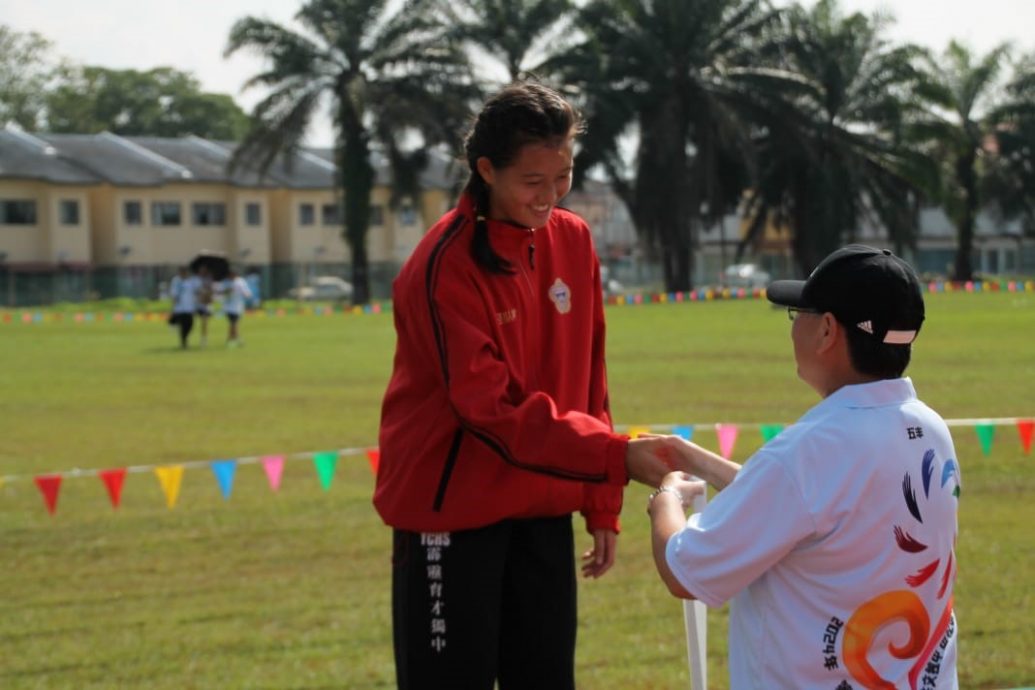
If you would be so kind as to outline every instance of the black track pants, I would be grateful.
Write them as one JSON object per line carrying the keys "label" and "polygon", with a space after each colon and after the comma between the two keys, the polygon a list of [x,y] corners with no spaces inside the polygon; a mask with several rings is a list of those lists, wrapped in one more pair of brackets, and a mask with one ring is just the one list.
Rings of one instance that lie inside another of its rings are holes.
{"label": "black track pants", "polygon": [[572,520],[569,516],[505,521],[484,528],[446,533],[418,533],[395,530],[393,549],[393,630],[398,689],[403,690],[492,690],[497,679],[501,690],[574,690],[574,657],[576,634],[576,581]]}

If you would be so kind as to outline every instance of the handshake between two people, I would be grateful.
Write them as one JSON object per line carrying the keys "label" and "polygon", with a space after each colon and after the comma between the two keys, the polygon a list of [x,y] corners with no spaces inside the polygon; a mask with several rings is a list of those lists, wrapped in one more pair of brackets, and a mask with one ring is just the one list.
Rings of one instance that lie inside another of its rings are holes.
{"label": "handshake between two people", "polygon": [[741,466],[686,440],[676,436],[642,435],[629,441],[626,457],[626,468],[629,478],[655,488],[664,488],[678,492],[684,508],[689,506],[694,497],[704,492],[706,483],[720,491],[732,481]]}

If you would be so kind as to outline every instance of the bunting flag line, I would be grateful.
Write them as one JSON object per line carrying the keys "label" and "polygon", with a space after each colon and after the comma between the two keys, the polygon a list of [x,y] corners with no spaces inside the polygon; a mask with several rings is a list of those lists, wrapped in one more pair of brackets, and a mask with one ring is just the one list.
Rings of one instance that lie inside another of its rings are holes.
{"label": "bunting flag line", "polygon": [[[35,325],[66,322],[88,324],[105,322],[124,323],[167,323],[168,311],[114,312],[56,312],[45,309],[0,310],[0,324],[22,324]],[[741,288],[704,287],[690,291],[663,293],[643,293],[608,296],[605,304],[618,307],[657,304],[705,302],[728,300],[765,299],[765,288]],[[352,306],[324,305],[308,305],[250,310],[247,315],[253,318],[273,318],[295,315],[317,316],[382,314],[392,312],[391,301]],[[936,281],[922,285],[927,293],[955,293],[962,294],[1035,292],[1035,280],[1021,281],[992,280],[988,281],[958,282]]]}
{"label": "bunting flag line", "polygon": [[163,492],[166,498],[167,506],[170,509],[174,508],[179,495],[184,468],[181,464],[174,466],[164,466],[155,468],[154,472],[158,478]]}
{"label": "bunting flag line", "polygon": [[673,435],[678,436],[687,441],[691,441],[693,437],[694,427],[689,425],[678,425],[672,427],[671,431]]}
{"label": "bunting flag line", "polygon": [[995,427],[989,423],[983,423],[975,425],[975,430],[979,439],[980,445],[983,453],[986,457],[990,455],[995,433]]}
{"label": "bunting flag line", "polygon": [[380,456],[380,449],[373,448],[365,450],[373,475],[376,477],[379,468]]}
{"label": "bunting flag line", "polygon": [[[168,323],[168,311],[156,311],[76,312],[72,313],[53,311],[44,308],[18,311],[0,310],[0,324],[18,324],[37,325],[68,322],[77,324],[110,323]],[[311,316],[331,316],[335,315],[354,316],[390,313],[392,308],[391,301],[386,302],[373,302],[367,305],[344,306],[332,305],[309,305],[253,310],[246,312],[246,316],[253,318],[272,318],[298,315]]]}
{"label": "bunting flag line", "polygon": [[283,471],[284,461],[284,456],[267,456],[262,459],[263,468],[268,480],[271,489],[275,492],[279,489]]}
{"label": "bunting flag line", "polygon": [[224,499],[228,500],[232,492],[233,485],[237,464],[235,460],[224,460],[212,462],[211,468],[217,480],[219,487]]}
{"label": "bunting flag line", "polygon": [[314,454],[313,459],[321,484],[324,490],[329,490],[333,481],[337,463],[338,455],[336,451],[320,452]]}
{"label": "bunting flag line", "polygon": [[736,442],[739,431],[738,425],[733,424],[716,424],[715,429],[718,439],[720,449],[720,453],[725,459],[730,459]]}
{"label": "bunting flag line", "polygon": [[642,435],[651,433],[651,426],[630,426],[627,430],[627,434],[631,439],[635,439]]}
{"label": "bunting flag line", "polygon": [[[157,477],[168,507],[174,508],[179,498],[184,470],[208,468],[213,474],[224,499],[230,499],[238,465],[261,464],[271,490],[279,491],[286,460],[311,459],[322,488],[329,492],[333,482],[339,457],[361,455],[366,457],[372,473],[376,476],[380,461],[380,450],[375,447],[357,447],[327,451],[248,457],[224,460],[198,461],[162,466],[148,465],[109,469],[77,469],[33,475],[0,475],[0,489],[30,478],[39,490],[49,514],[55,515],[63,479],[87,476],[98,477],[104,484],[113,508],[118,509],[126,476],[131,473],[151,472]],[[744,430],[758,430],[764,445],[784,430],[784,424],[718,423],[714,424],[662,424],[615,426],[615,430],[635,437],[645,433],[672,434],[690,441],[700,429],[716,433],[721,455],[730,457],[737,441]],[[1030,456],[1035,425],[1035,417],[1019,418],[945,420],[948,427],[974,427],[983,457],[991,454],[997,426],[1015,426],[1023,453]]]}
{"label": "bunting flag line", "polygon": [[61,474],[52,474],[39,476],[35,478],[35,482],[43,497],[48,511],[52,515],[55,513],[62,480]]}
{"label": "bunting flag line", "polygon": [[122,488],[127,471],[126,468],[113,469],[101,471],[98,476],[104,483],[112,505],[116,510],[119,506]]}
{"label": "bunting flag line", "polygon": [[1035,420],[1022,420],[1017,422],[1017,427],[1023,450],[1026,455],[1030,454],[1032,445],[1033,431],[1035,428]]}

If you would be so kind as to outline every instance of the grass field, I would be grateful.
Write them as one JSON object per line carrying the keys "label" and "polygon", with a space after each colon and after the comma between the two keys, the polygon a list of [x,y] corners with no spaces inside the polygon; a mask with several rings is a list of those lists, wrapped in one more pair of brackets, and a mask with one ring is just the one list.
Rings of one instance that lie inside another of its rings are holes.
{"label": "grass field", "polygon": [[[22,478],[0,488],[0,688],[390,688],[394,683],[389,622],[389,534],[369,505],[374,480],[363,457],[342,457],[331,489],[324,492],[309,461],[287,462],[280,492],[271,493],[259,465],[240,466],[232,498],[223,500],[210,470],[188,469],[177,507],[169,511],[153,474],[129,474],[120,510],[111,510],[102,483],[92,476],[65,479],[56,516],[49,516],[32,481]],[[160,323],[0,325],[0,475],[168,463],[373,445],[395,340],[390,315],[244,319],[245,348],[176,351],[173,332]],[[610,308],[608,345],[612,403],[618,424],[791,422],[817,400],[795,377],[785,313],[754,301]],[[991,456],[983,457],[972,427],[953,430],[963,470],[957,593],[961,688],[1004,688],[1035,684],[1035,529],[1035,457],[1022,454],[1015,430],[999,426]],[[922,397],[947,418],[1035,416],[1035,294],[933,294],[910,372]],[[588,689],[687,688],[681,610],[653,574],[643,502],[647,488],[629,487],[617,566],[604,579],[580,587],[578,687]],[[726,689],[726,607],[709,615],[709,686]],[[744,431],[734,455],[742,461],[761,443],[757,431]],[[210,341],[222,341],[226,322],[213,320]],[[715,434],[701,431],[695,440],[715,448]]]}

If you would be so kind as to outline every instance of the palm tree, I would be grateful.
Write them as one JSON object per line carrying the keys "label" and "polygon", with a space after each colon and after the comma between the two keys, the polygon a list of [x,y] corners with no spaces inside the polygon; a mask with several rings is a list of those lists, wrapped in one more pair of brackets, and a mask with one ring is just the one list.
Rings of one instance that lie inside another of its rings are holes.
{"label": "palm tree", "polygon": [[1035,55],[1030,55],[1019,63],[1011,80],[1007,86],[1005,102],[991,113],[990,120],[994,123],[996,155],[992,156],[988,162],[988,171],[982,191],[984,198],[995,203],[1004,217],[1009,219],[1018,218],[1022,219],[1029,234],[1035,235]]}
{"label": "palm tree", "polygon": [[840,14],[836,0],[820,0],[810,11],[796,5],[785,16],[785,39],[782,43],[784,65],[801,76],[800,86],[773,103],[758,141],[759,179],[746,204],[751,223],[744,243],[757,241],[768,223],[789,229],[795,261],[805,275],[829,252],[855,237],[862,219],[884,227],[900,249],[915,244],[915,213],[917,196],[936,187],[936,169],[933,162],[905,142],[906,126],[915,115],[915,90],[920,87],[922,74],[916,65],[923,53],[913,45],[893,46],[882,36],[889,20],[882,15]]}
{"label": "palm tree", "polygon": [[[336,156],[344,198],[344,237],[351,252],[355,302],[364,303],[370,299],[366,238],[370,214],[370,196],[375,177],[370,160],[372,146],[379,145],[398,169],[421,158],[405,152],[405,145],[418,132],[427,146],[446,141],[455,144],[471,97],[476,95],[466,57],[455,42],[445,38],[445,27],[430,18],[429,0],[408,0],[402,7],[388,0],[308,0],[295,17],[305,32],[297,32],[265,19],[247,17],[238,21],[231,30],[225,56],[248,47],[268,58],[269,68],[248,80],[245,87],[264,86],[271,92],[254,107],[251,130],[235,153],[233,164],[253,164],[266,171],[279,154],[290,158],[298,150],[314,114],[324,103],[329,104],[337,136]],[[413,180],[414,176],[397,169],[398,175]]]}
{"label": "palm tree", "polygon": [[[585,40],[545,65],[565,83],[580,86],[589,126],[583,141],[577,169],[582,171],[599,164],[606,170],[616,190],[628,206],[639,234],[660,251],[666,290],[687,290],[691,285],[691,256],[699,226],[720,217],[737,204],[747,179],[750,143],[750,124],[762,105],[760,95],[793,80],[792,75],[758,65],[758,56],[778,15],[762,0],[592,0],[581,10],[577,24]],[[620,152],[620,142],[632,132],[636,137],[636,160],[630,166]]]}
{"label": "palm tree", "polygon": [[987,170],[982,161],[986,156],[987,144],[994,133],[993,102],[999,91],[1001,74],[1010,54],[1009,44],[1001,44],[982,56],[976,56],[962,44],[952,40],[940,60],[929,60],[930,83],[927,95],[933,106],[927,119],[920,123],[918,129],[941,155],[947,166],[942,202],[957,228],[957,247],[953,279],[963,281],[969,280],[974,276],[971,258],[976,215],[982,206],[982,179]]}
{"label": "palm tree", "polygon": [[570,27],[574,6],[570,0],[441,0],[438,6],[445,22],[452,26],[451,35],[468,45],[494,58],[506,69],[510,81],[514,81],[537,71],[538,64],[529,64],[534,60],[542,61],[559,50],[559,44],[563,44],[565,33]]}

